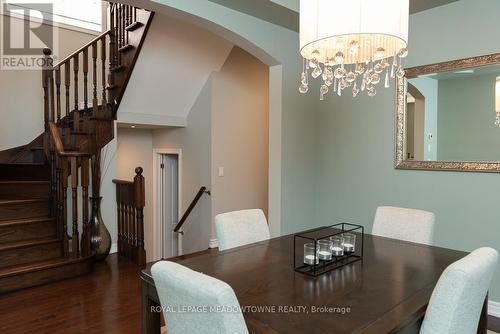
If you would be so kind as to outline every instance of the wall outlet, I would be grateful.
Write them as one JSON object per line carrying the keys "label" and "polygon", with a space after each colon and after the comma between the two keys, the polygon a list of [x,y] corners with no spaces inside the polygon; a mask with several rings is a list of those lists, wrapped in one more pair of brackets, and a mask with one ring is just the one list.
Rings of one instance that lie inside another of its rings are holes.
{"label": "wall outlet", "polygon": [[219,167],[218,170],[218,175],[219,177],[223,177],[224,175],[224,167]]}

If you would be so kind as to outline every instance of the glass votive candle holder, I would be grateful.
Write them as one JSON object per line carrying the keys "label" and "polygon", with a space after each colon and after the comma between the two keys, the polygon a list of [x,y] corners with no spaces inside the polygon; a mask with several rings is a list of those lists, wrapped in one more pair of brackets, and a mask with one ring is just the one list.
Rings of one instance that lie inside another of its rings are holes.
{"label": "glass votive candle holder", "polygon": [[317,246],[316,248],[314,243],[308,243],[304,244],[304,264],[308,265],[312,265],[319,264],[319,256],[318,254],[319,250]]}
{"label": "glass votive candle holder", "polygon": [[346,233],[344,234],[343,235],[343,248],[345,253],[353,253],[355,250],[356,235],[355,235],[351,233]]}
{"label": "glass votive candle holder", "polygon": [[344,244],[343,237],[341,236],[332,236],[330,239],[332,243],[332,255],[335,257],[340,257],[344,255]]}
{"label": "glass votive candle holder", "polygon": [[332,243],[331,241],[327,239],[322,239],[324,240],[319,240],[317,243],[319,251],[318,250],[319,258],[320,260],[325,261],[330,261],[332,258]]}

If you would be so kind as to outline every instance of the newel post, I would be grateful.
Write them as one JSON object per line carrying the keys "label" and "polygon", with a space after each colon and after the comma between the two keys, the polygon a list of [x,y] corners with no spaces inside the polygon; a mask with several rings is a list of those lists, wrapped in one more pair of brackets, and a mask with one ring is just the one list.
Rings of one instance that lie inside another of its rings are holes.
{"label": "newel post", "polygon": [[44,93],[44,128],[45,132],[44,137],[44,151],[47,158],[50,158],[50,145],[49,122],[54,120],[52,116],[54,108],[53,75],[53,58],[51,57],[52,51],[46,47],[43,51],[44,56],[44,60],[42,68],[42,85]]}
{"label": "newel post", "polygon": [[136,209],[137,237],[137,260],[138,264],[142,266],[146,263],[146,254],[144,248],[144,216],[143,211],[145,204],[145,180],[142,175],[143,171],[142,167],[138,167],[135,169],[136,175],[134,178],[134,194],[135,192],[134,204]]}

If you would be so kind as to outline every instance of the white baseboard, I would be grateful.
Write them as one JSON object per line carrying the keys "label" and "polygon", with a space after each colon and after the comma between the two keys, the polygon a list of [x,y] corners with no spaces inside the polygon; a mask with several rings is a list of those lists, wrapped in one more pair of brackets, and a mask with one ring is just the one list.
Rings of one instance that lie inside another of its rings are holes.
{"label": "white baseboard", "polygon": [[488,303],[488,314],[495,317],[500,318],[500,302],[489,300]]}
{"label": "white baseboard", "polygon": [[218,239],[211,239],[209,242],[209,248],[217,248],[219,244],[218,241]]}
{"label": "white baseboard", "polygon": [[111,246],[110,250],[110,254],[116,253],[118,252],[117,243],[113,243]]}

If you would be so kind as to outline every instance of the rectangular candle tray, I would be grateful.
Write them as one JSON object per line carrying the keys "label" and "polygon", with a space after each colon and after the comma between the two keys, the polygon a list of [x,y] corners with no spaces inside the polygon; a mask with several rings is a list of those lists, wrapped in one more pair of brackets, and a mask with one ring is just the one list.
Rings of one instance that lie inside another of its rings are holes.
{"label": "rectangular candle tray", "polygon": [[[302,232],[294,235],[294,270],[307,275],[315,277],[335,269],[337,269],[355,262],[361,260],[363,256],[364,232],[364,227],[362,226],[349,223],[340,223],[332,225],[318,228]],[[342,239],[342,248],[332,246],[338,244]],[[328,254],[328,243],[331,247],[331,255]],[[322,251],[320,255],[320,243]],[[335,240],[333,244],[331,240]]]}

